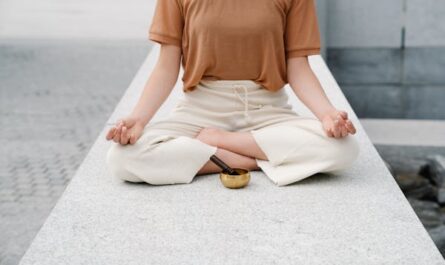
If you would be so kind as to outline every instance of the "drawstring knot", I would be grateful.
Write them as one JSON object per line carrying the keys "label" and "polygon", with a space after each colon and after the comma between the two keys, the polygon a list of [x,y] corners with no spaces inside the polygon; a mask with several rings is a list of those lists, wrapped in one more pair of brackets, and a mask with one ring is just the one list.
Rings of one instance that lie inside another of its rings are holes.
{"label": "drawstring knot", "polygon": [[[235,85],[233,88],[234,92],[240,100],[244,105],[244,114],[245,120],[251,121],[251,117],[248,112],[248,107],[249,105],[255,108],[261,108],[264,106],[261,104],[257,104],[259,105],[253,104],[249,104],[248,99],[248,94],[247,87],[243,85]],[[239,94],[237,88],[239,88],[240,87],[244,89],[244,100]]]}

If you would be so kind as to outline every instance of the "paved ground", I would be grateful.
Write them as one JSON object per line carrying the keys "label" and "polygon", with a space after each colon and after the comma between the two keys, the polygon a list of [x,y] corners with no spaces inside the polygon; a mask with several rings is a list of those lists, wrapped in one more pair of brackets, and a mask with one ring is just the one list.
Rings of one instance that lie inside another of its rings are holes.
{"label": "paved ground", "polygon": [[143,41],[66,41],[36,41],[0,40],[0,47],[0,153],[0,265],[16,264],[30,243],[94,141],[142,62],[150,48],[150,43]]}
{"label": "paved ground", "polygon": [[130,2],[123,0],[110,1],[102,0],[74,1],[64,0],[0,0],[0,190],[0,265],[16,264],[41,226],[71,177],[81,162],[145,57],[150,48],[147,38],[147,31],[153,12],[155,1],[136,0]]}
{"label": "paved ground", "polygon": [[130,1],[122,0],[79,0],[75,1],[69,0],[0,0],[0,39],[16,38],[35,39],[103,39],[113,40],[118,39],[145,39],[148,26],[150,22],[156,1],[152,0],[134,0]]}

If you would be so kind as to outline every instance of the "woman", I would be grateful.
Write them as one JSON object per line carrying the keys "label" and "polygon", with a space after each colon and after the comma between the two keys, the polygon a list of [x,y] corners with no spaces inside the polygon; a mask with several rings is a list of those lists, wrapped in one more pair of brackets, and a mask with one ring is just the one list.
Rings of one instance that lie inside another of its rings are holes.
{"label": "woman", "polygon": [[[149,33],[149,39],[162,45],[157,63],[134,110],[107,133],[106,139],[115,141],[107,153],[107,163],[113,175],[130,182],[145,182],[156,185],[182,183],[190,183],[196,175],[221,172],[209,158],[214,154],[231,166],[262,171],[278,186],[290,184],[319,172],[334,172],[348,168],[358,155],[359,146],[355,138],[348,134],[355,134],[356,130],[345,111],[336,109],[327,98],[318,80],[310,68],[307,56],[320,53],[320,37],[314,0],[158,0]],[[151,118],[166,99],[176,83],[182,59],[184,73],[182,78],[184,96],[168,116],[160,121],[149,123]],[[303,117],[293,111],[283,88],[287,83],[302,102],[313,112],[316,117]]]}

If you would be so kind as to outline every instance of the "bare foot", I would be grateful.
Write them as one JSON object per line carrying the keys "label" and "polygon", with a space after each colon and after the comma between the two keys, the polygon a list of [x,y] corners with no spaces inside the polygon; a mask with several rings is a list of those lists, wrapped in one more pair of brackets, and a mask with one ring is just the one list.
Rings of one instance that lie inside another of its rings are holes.
{"label": "bare foot", "polygon": [[251,132],[233,132],[218,128],[212,127],[204,127],[198,134],[196,138],[207,144],[231,151],[248,157],[256,158],[264,160],[268,160],[267,156],[263,151],[258,145]]}
{"label": "bare foot", "polygon": [[223,129],[212,127],[206,127],[202,129],[201,130],[196,137],[196,138],[205,143],[219,148],[219,144],[223,138],[227,131]]}
{"label": "bare foot", "polygon": [[[262,170],[258,166],[254,158],[244,156],[224,149],[218,148],[215,155],[217,156],[225,162],[232,167],[240,168],[244,168],[250,170]],[[212,162],[214,161],[209,160],[197,173],[197,175],[212,173],[216,173],[221,172],[221,169]]]}
{"label": "bare foot", "polygon": [[[212,127],[204,127],[198,134],[196,138],[205,143],[213,146],[218,147],[216,154],[219,157],[224,161],[233,167],[237,167],[244,168],[251,170],[260,170],[256,162],[255,158],[236,153],[225,149],[220,146],[228,137],[232,135],[231,132],[227,131],[223,129]],[[221,171],[222,170],[211,161],[210,160],[199,170],[198,175],[203,174],[212,173]]]}

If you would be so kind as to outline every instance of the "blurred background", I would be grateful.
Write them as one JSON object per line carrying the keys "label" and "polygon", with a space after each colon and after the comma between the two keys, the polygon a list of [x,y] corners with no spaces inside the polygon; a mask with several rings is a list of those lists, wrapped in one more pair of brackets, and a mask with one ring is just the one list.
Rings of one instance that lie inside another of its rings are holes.
{"label": "blurred background", "polygon": [[[0,0],[0,251],[0,265],[17,264],[82,161],[153,45],[148,39],[148,30],[156,0],[109,1],[101,0],[39,0]],[[431,0],[316,0],[323,43],[323,57],[380,154],[439,249],[445,254],[445,121],[445,15],[445,1]]]}

